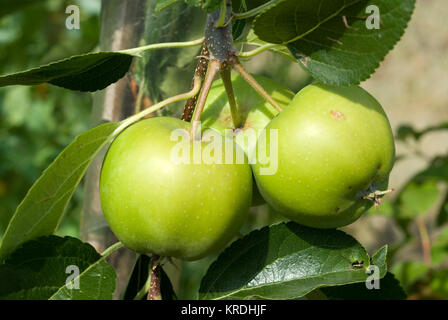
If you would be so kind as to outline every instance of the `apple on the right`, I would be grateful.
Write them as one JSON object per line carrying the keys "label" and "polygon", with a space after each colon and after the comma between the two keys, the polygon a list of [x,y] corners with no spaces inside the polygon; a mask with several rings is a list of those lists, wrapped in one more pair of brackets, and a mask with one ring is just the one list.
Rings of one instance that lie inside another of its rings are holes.
{"label": "apple on the right", "polygon": [[[272,207],[291,220],[307,226],[319,228],[335,228],[347,225],[355,221],[379,199],[380,191],[387,189],[389,174],[393,166],[395,154],[393,134],[386,114],[376,99],[359,86],[341,87],[317,83],[303,88],[288,106],[266,126],[267,134],[260,137],[257,142],[257,149],[266,150],[277,150],[278,169],[272,174],[263,174],[263,169],[271,164],[262,164],[261,158],[252,166],[257,186],[262,196]],[[276,146],[269,145],[276,142],[268,132],[277,129],[278,142]]]}

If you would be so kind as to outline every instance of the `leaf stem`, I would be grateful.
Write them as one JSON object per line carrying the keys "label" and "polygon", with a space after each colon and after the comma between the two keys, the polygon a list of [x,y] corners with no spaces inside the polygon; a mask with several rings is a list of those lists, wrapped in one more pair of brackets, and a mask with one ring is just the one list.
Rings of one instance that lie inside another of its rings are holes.
{"label": "leaf stem", "polygon": [[133,299],[134,300],[140,300],[148,293],[150,286],[151,280],[151,276],[149,275],[147,279],[147,280],[144,285],[139,291]]}
{"label": "leaf stem", "polygon": [[143,287],[141,288],[133,299],[134,300],[140,300],[147,295],[147,300],[162,300],[160,285],[160,272],[161,264],[160,266],[161,257],[156,255],[152,255],[150,259],[149,264],[149,272],[148,277]]}
{"label": "leaf stem", "polygon": [[270,6],[274,4],[280,0],[272,0],[270,1],[269,1],[264,4],[253,9],[245,12],[239,13],[234,13],[233,15],[233,19],[245,19],[249,18],[258,14]]}
{"label": "leaf stem", "polygon": [[149,114],[150,114],[172,103],[183,100],[186,100],[196,95],[199,91],[201,87],[201,81],[200,77],[196,76],[195,75],[193,88],[188,92],[174,96],[155,104],[148,108],[134,115],[129,117],[121,122],[120,126],[116,128],[113,134],[115,136],[127,127],[137,121]]}
{"label": "leaf stem", "polygon": [[231,70],[229,67],[225,67],[220,71],[221,76],[227,95],[231,113],[232,119],[233,124],[235,129],[240,128],[242,124],[241,116],[240,115],[239,110],[235,97],[231,79]]}
{"label": "leaf stem", "polygon": [[279,45],[277,44],[264,44],[266,45],[262,45],[255,49],[250,51],[243,52],[239,52],[237,55],[240,57],[249,58],[247,57],[252,57],[261,53],[265,51],[275,47]]}
{"label": "leaf stem", "polygon": [[138,291],[136,295],[133,299],[134,300],[140,300],[149,292],[151,281],[151,261],[150,259],[149,268],[149,273],[146,281],[142,288]]}
{"label": "leaf stem", "polygon": [[175,42],[157,43],[139,47],[130,49],[122,50],[118,51],[118,52],[135,55],[138,55],[143,52],[156,49],[169,48],[175,48],[188,47],[200,45],[204,43],[205,38],[204,37],[202,38],[185,42]]}
{"label": "leaf stem", "polygon": [[232,60],[233,66],[237,72],[239,72],[244,79],[264,98],[276,109],[281,113],[282,109],[278,103],[267,93],[264,89],[250,74],[241,64],[235,56]]}
{"label": "leaf stem", "polygon": [[123,247],[124,245],[120,242],[118,242],[105,249],[103,253],[101,254],[103,259],[106,258],[114,252]]}

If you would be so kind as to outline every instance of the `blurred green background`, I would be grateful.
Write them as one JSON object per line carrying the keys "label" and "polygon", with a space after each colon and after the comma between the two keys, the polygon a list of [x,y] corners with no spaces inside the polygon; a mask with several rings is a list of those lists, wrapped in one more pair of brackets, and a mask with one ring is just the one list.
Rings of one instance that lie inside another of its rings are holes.
{"label": "blurred green background", "polygon": [[[4,232],[8,222],[15,209],[33,183],[64,147],[72,141],[74,137],[89,128],[91,121],[91,112],[92,98],[90,94],[74,92],[45,84],[31,87],[17,86],[0,89],[0,236]],[[67,16],[64,9],[74,1],[48,0],[50,1],[40,1],[19,11],[0,17],[0,75],[26,69],[79,53],[91,51],[98,44],[100,1],[77,1],[82,8],[81,17],[82,29],[74,31],[70,31],[64,27]],[[79,188],[70,204],[59,231],[62,234],[78,236],[83,191]]]}
{"label": "blurred green background", "polygon": [[[371,252],[385,244],[389,244],[391,270],[401,282],[411,299],[439,298],[448,299],[448,111],[448,25],[445,20],[448,15],[448,2],[444,0],[417,0],[417,7],[408,29],[402,40],[388,56],[374,75],[361,85],[380,101],[389,117],[396,135],[397,162],[391,174],[390,184],[396,191],[387,196],[379,211],[374,209],[344,230],[353,235]],[[14,211],[32,184],[57,155],[75,136],[88,129],[92,122],[92,94],[75,92],[49,85],[41,85],[32,87],[18,86],[0,88],[0,238]],[[80,0],[74,1],[46,0],[7,15],[0,14],[0,75],[22,70],[72,55],[87,52],[98,48],[101,2],[96,0]],[[300,67],[270,53],[264,53],[245,63],[251,72],[271,77],[297,91],[311,80]],[[78,237],[83,197],[82,184],[77,190],[61,223],[58,234]],[[194,288],[209,260],[186,264],[183,269],[189,276],[178,278],[178,283]],[[254,209],[245,231],[262,226],[278,218],[265,205]],[[65,7],[76,3],[81,9],[81,29],[69,31],[64,27],[66,16]],[[192,293],[179,293],[187,298]],[[174,115],[181,110],[171,110]]]}

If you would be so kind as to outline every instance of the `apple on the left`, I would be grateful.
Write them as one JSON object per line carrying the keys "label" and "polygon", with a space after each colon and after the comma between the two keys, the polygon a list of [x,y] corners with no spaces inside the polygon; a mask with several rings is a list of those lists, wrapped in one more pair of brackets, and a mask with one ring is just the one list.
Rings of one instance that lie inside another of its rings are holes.
{"label": "apple on the left", "polygon": [[[237,235],[247,216],[252,200],[252,175],[250,166],[247,162],[239,163],[235,161],[219,163],[202,160],[187,162],[173,161],[173,152],[180,142],[172,138],[172,131],[177,130],[191,131],[190,123],[169,117],[154,117],[137,122],[122,132],[113,142],[108,150],[103,163],[100,180],[100,199],[106,220],[117,237],[127,247],[139,253],[174,257],[186,260],[195,260],[220,250],[233,238]],[[210,141],[199,141],[203,151],[209,145]],[[235,155],[239,146],[231,142]],[[187,142],[193,153],[193,139]]]}

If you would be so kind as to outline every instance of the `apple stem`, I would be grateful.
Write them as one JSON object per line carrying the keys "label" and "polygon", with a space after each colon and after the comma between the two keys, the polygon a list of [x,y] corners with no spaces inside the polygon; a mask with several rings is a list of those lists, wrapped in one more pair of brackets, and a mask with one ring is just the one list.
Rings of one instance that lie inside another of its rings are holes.
{"label": "apple stem", "polygon": [[240,115],[238,106],[235,97],[231,79],[231,70],[228,66],[224,66],[220,73],[227,95],[231,113],[233,124],[235,129],[240,128],[242,124],[242,120]]}
{"label": "apple stem", "polygon": [[197,131],[201,115],[203,111],[210,89],[215,77],[220,70],[222,65],[220,61],[213,59],[209,62],[202,89],[199,96],[198,103],[197,103],[193,117],[193,120],[191,134],[191,138],[194,139],[201,135],[198,135]]}
{"label": "apple stem", "polygon": [[280,112],[282,111],[282,109],[278,103],[267,93],[264,89],[241,64],[236,56],[231,57],[231,63],[232,63],[235,70],[240,73],[243,78],[256,90],[256,92],[269,102],[272,106]]}
{"label": "apple stem", "polygon": [[147,300],[162,300],[162,298],[160,286],[160,267],[161,269],[160,260],[161,260],[159,256],[155,255],[153,255],[150,259],[150,275],[149,273],[150,281],[149,291],[148,293]]}

